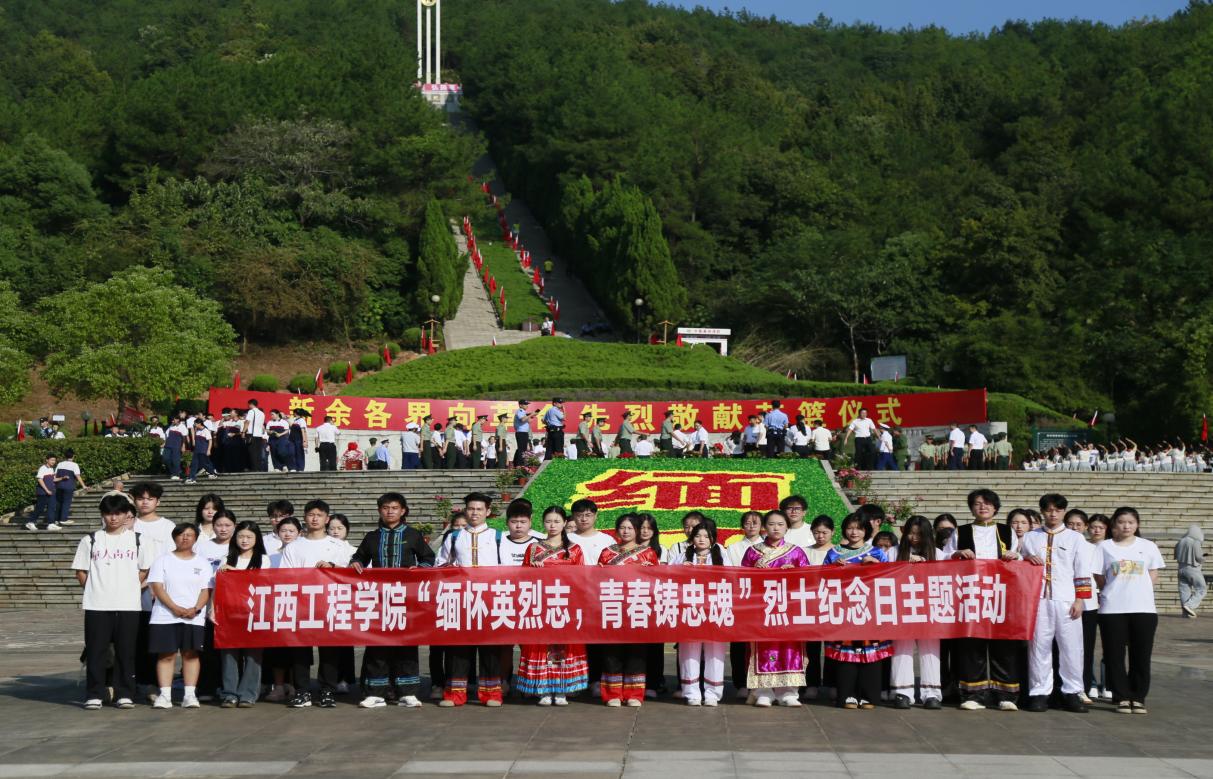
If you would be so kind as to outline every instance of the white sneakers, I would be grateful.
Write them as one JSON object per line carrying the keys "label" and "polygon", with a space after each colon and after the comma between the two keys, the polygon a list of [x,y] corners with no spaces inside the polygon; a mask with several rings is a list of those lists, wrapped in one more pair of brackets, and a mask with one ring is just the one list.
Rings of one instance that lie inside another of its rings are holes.
{"label": "white sneakers", "polygon": [[553,704],[557,706],[568,706],[568,701],[565,695],[557,695],[553,697]]}
{"label": "white sneakers", "polygon": [[366,696],[358,705],[359,707],[365,709],[386,707],[386,702],[384,698],[376,696]]}
{"label": "white sneakers", "polygon": [[423,706],[422,702],[414,695],[405,695],[397,702],[397,706],[409,708],[419,708]]}
{"label": "white sneakers", "polygon": [[163,695],[157,695],[151,706],[156,709],[172,709],[172,704],[171,699],[167,696]]}
{"label": "white sneakers", "polygon": [[1018,705],[1012,701],[1008,700],[1001,700],[997,708],[1001,711],[1018,711]]}
{"label": "white sneakers", "polygon": [[183,698],[182,704],[182,708],[200,708],[200,700],[194,695],[188,695]]}
{"label": "white sneakers", "polygon": [[781,696],[780,703],[786,707],[798,707],[802,706],[797,694],[794,692]]}
{"label": "white sneakers", "polygon": [[986,708],[983,704],[976,700],[970,699],[961,703],[959,708],[963,710],[973,711],[976,710],[982,710]]}
{"label": "white sneakers", "polygon": [[607,701],[606,701],[605,705],[609,707],[622,707],[622,702],[618,699],[612,699]]}
{"label": "white sneakers", "polygon": [[755,707],[771,707],[773,702],[771,697],[764,695],[756,695],[754,702]]}
{"label": "white sneakers", "polygon": [[699,699],[687,697],[686,700],[686,704],[689,706],[701,706],[703,702]]}
{"label": "white sneakers", "polygon": [[642,701],[635,699],[629,699],[626,704],[629,707],[642,707]]}
{"label": "white sneakers", "polygon": [[538,701],[538,706],[548,706],[552,705],[552,696],[541,696]]}
{"label": "white sneakers", "polygon": [[97,710],[101,709],[102,705],[101,699],[97,699],[89,699],[84,702],[83,708],[86,710]]}
{"label": "white sneakers", "polygon": [[717,699],[710,697],[706,697],[703,702],[703,706],[708,707],[717,707],[718,703]]}

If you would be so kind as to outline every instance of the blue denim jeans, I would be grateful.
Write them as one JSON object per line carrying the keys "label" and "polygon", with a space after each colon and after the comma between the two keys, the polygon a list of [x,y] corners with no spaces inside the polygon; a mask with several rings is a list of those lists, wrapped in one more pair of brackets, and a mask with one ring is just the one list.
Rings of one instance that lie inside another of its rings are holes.
{"label": "blue denim jeans", "polygon": [[[221,677],[220,698],[234,697],[241,701],[255,702],[259,698],[261,675],[262,649],[221,649],[220,654]],[[240,669],[243,660],[243,673]]]}

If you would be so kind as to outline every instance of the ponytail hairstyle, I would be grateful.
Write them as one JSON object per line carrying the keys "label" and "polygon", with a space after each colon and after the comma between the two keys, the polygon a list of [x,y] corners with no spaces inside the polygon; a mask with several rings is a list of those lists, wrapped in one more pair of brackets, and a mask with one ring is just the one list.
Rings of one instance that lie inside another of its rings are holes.
{"label": "ponytail hairstyle", "polygon": [[[568,518],[568,514],[562,506],[558,505],[550,505],[541,513],[541,525],[543,519],[550,514],[555,514],[561,517],[567,527]],[[568,537],[567,529],[562,526],[561,535],[561,548],[568,552],[571,543]]]}
{"label": "ponytail hairstyle", "polygon": [[690,562],[696,554],[693,545],[693,540],[701,531],[707,533],[712,545],[709,551],[713,565],[723,565],[723,557],[720,546],[717,542],[717,529],[714,521],[706,517],[701,523],[696,525],[691,531],[685,551],[685,561]]}

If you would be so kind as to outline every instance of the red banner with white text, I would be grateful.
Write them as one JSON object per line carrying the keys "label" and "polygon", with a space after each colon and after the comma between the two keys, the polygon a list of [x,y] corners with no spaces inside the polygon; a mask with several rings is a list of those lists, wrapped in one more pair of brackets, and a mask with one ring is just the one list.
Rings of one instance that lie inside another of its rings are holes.
{"label": "red banner with white text", "polygon": [[[337,427],[359,430],[403,430],[408,422],[420,423],[426,415],[445,426],[450,419],[470,427],[478,415],[488,415],[490,428],[496,426],[498,415],[504,414],[512,431],[517,401],[376,398],[291,394],[212,388],[209,392],[208,411],[218,416],[223,408],[244,409],[253,398],[266,413],[275,408],[289,414],[299,407],[309,412],[314,427],[330,416]],[[781,400],[782,408],[793,422],[797,414],[804,414],[809,423],[821,418],[825,426],[834,430],[848,425],[863,408],[876,422],[903,427],[944,426],[951,422],[968,423],[986,422],[986,390],[971,390],[930,393],[874,395],[826,398],[794,398]],[[750,414],[763,414],[771,408],[771,400],[703,400],[699,401],[651,401],[593,402],[570,401],[564,405],[566,431],[575,430],[585,411],[607,422],[606,432],[617,432],[624,412],[631,412],[633,426],[638,433],[653,434],[660,430],[666,410],[673,411],[673,419],[682,429],[701,419],[708,432],[725,433],[743,429]],[[551,406],[550,401],[536,401],[528,409],[537,413],[531,424],[532,431],[544,431],[543,416]]]}
{"label": "red banner with white text", "polygon": [[451,645],[577,643],[648,643],[681,641],[836,640],[980,637],[1027,640],[1033,633],[1043,568],[1020,562],[947,561],[932,563],[900,563],[769,570],[711,566],[582,566],[409,569],[286,569],[220,572],[216,589],[216,646],[223,648],[337,645]]}

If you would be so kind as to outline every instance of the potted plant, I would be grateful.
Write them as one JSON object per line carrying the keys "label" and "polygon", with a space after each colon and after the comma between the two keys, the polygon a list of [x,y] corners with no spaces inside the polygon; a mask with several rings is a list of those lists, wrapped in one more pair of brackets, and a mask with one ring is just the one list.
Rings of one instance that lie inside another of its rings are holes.
{"label": "potted plant", "polygon": [[516,484],[516,476],[513,468],[498,470],[495,476],[495,482],[503,502],[509,502],[512,498],[512,493],[507,491]]}
{"label": "potted plant", "polygon": [[442,495],[435,495],[436,509],[436,513],[439,519],[445,524],[449,522],[452,512],[452,501],[448,498]]}
{"label": "potted plant", "polygon": [[430,542],[433,532],[433,523],[422,523],[414,527],[422,534],[423,538],[427,544]]}

